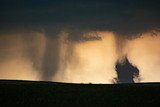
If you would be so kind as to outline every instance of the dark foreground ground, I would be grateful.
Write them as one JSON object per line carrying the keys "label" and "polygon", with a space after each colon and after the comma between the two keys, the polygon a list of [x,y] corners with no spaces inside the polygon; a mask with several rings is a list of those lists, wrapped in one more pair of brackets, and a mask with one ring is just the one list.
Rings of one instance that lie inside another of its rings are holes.
{"label": "dark foreground ground", "polygon": [[7,81],[1,80],[0,83],[0,107],[8,105],[12,106],[16,104],[17,105],[22,105],[29,106],[38,105],[47,106],[49,105],[53,107],[58,106],[73,106],[73,107],[85,105],[89,107],[91,106],[89,105],[96,105],[100,107],[104,105],[109,106],[124,106],[137,105],[158,104],[159,107],[160,101],[160,84],[158,83],[132,84],[111,84],[113,85],[105,84],[107,85],[101,84],[72,84],[62,83],[44,82],[22,81]]}

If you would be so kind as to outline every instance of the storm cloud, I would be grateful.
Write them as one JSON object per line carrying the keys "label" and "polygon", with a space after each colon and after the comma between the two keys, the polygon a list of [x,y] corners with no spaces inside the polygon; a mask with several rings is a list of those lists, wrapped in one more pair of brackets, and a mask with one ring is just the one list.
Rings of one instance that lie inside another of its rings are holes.
{"label": "storm cloud", "polygon": [[23,28],[28,29],[26,28],[36,29],[41,30],[39,29],[44,29],[50,31],[56,32],[59,30],[65,29],[96,30],[107,30],[116,32],[119,34],[132,34],[146,31],[152,29],[158,29],[160,26],[160,14],[159,12],[160,8],[159,4],[159,0],[145,1],[147,0],[133,0],[135,1],[125,0],[121,1],[117,0],[106,0],[108,1],[103,0],[99,1],[100,0],[80,0],[82,1],[76,0],[39,0],[18,0],[14,1],[10,0],[1,0],[0,5],[0,23],[1,31],[5,29],[8,31],[8,28],[13,31],[13,27],[18,29]]}
{"label": "storm cloud", "polygon": [[[68,0],[15,0],[17,1],[10,0],[0,0],[0,45],[0,64],[2,65],[0,68],[1,78],[43,80],[50,81],[77,82],[112,83],[112,79],[116,77],[115,66],[116,61],[122,59],[126,54],[130,62],[135,65],[140,69],[140,76],[144,77],[144,81],[152,81],[144,74],[149,74],[149,68],[142,68],[148,65],[141,62],[150,59],[144,59],[140,61],[134,57],[142,57],[144,53],[138,56],[136,53],[141,47],[149,53],[143,44],[149,43],[147,38],[150,38],[151,42],[149,42],[154,48],[152,52],[157,53],[158,47],[154,45],[152,35],[155,34],[159,37],[160,23],[160,4],[159,0],[133,0],[124,0],[122,1],[116,0]],[[155,56],[159,57],[158,54],[153,54]],[[159,40],[155,41],[158,45]],[[24,75],[24,78],[20,76],[18,75]],[[17,66],[20,62],[21,66]],[[136,45],[137,42],[140,46]],[[144,39],[140,38],[144,36]],[[159,63],[154,62],[158,65]]]}

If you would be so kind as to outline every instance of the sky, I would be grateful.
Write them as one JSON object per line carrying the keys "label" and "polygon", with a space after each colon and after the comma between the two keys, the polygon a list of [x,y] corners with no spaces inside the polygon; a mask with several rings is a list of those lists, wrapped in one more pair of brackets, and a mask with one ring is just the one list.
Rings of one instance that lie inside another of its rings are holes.
{"label": "sky", "polygon": [[[160,72],[160,47],[159,49],[160,41],[160,0],[100,0],[26,0],[1,0],[0,3],[0,73],[0,79],[32,80],[80,83],[117,83],[116,80],[121,81],[118,73],[115,68],[117,63],[124,65],[123,63],[124,57],[127,57],[130,64],[138,69],[139,71],[138,77],[131,78],[135,82],[159,82],[160,80],[159,76]],[[123,71],[123,79],[128,77],[129,68]],[[131,80],[124,79],[126,80],[123,82],[130,82]]]}

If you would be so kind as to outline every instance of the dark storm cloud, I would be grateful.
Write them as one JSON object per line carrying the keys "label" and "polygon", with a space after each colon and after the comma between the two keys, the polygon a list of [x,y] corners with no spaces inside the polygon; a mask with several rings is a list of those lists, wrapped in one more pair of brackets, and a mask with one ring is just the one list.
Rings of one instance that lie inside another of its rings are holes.
{"label": "dark storm cloud", "polygon": [[118,33],[125,34],[130,34],[142,32],[151,29],[155,29],[160,27],[160,11],[159,13],[160,8],[160,4],[159,0],[125,0],[121,1],[117,0],[88,0],[81,1],[79,0],[22,0],[15,0],[17,1],[9,0],[5,0],[0,2],[0,24],[1,30],[7,28],[12,29],[14,27],[18,28],[45,29],[49,32],[53,31],[53,32],[64,29],[69,29],[92,30],[110,30]]}
{"label": "dark storm cloud", "polygon": [[[158,0],[113,0],[0,0],[0,33],[5,34],[3,33],[8,33],[12,34],[14,32],[26,32],[39,31],[44,33],[45,38],[47,41],[44,47],[45,47],[43,58],[39,58],[37,55],[37,48],[39,44],[34,44],[34,42],[38,37],[35,40],[28,35],[23,35],[24,40],[22,44],[26,44],[27,46],[25,53],[27,54],[34,64],[34,67],[38,69],[42,74],[41,79],[44,80],[51,80],[54,75],[58,69],[60,59],[59,58],[60,50],[60,45],[57,40],[53,37],[59,37],[60,31],[65,31],[69,34],[67,39],[72,40],[68,42],[83,40],[101,40],[101,38],[97,35],[93,37],[86,37],[82,35],[86,34],[91,31],[110,31],[115,32],[118,36],[116,41],[117,45],[117,53],[121,55],[122,48],[126,45],[124,39],[119,35],[126,35],[128,39],[130,34],[132,35],[143,32],[149,30],[156,29],[160,29],[160,1]],[[67,48],[68,54],[72,53],[72,45]],[[32,42],[34,46],[27,47]],[[38,64],[42,62],[42,65]],[[10,39],[11,43],[13,41]],[[3,39],[1,35],[2,41]]]}

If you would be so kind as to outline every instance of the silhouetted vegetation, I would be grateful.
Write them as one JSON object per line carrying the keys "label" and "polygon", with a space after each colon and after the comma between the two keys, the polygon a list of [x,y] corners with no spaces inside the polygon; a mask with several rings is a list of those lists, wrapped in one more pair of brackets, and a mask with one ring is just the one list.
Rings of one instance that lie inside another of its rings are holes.
{"label": "silhouetted vegetation", "polygon": [[116,64],[115,68],[117,72],[117,76],[119,77],[115,78],[115,81],[118,83],[134,83],[134,78],[139,78],[139,72],[138,68],[132,65],[129,61],[127,57],[126,56],[122,62],[119,62],[119,60]]}

